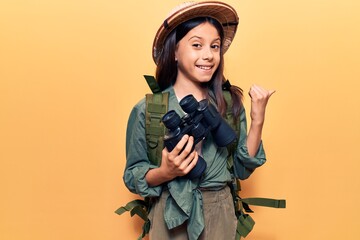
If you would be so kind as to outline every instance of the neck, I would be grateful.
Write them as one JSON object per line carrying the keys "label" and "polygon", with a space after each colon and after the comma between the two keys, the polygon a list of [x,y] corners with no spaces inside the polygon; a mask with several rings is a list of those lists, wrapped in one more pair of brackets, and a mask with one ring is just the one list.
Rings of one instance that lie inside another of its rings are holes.
{"label": "neck", "polygon": [[186,96],[190,94],[192,94],[198,102],[199,101],[206,98],[207,98],[208,92],[208,87],[205,85],[200,84],[202,83],[186,82],[180,81],[176,81],[174,85],[173,86],[175,94],[179,100]]}

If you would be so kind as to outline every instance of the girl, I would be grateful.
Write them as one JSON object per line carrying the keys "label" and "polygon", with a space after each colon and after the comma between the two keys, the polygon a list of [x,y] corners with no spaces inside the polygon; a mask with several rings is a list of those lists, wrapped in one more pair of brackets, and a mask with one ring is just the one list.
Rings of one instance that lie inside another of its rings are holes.
{"label": "girl", "polygon": [[[227,167],[228,151],[226,147],[218,147],[210,134],[198,144],[194,146],[194,137],[187,135],[183,136],[172,151],[163,148],[160,167],[153,165],[148,159],[145,131],[145,100],[141,100],[133,109],[129,118],[127,130],[126,153],[127,161],[124,176],[124,182],[130,191],[144,197],[152,197],[155,201],[149,215],[151,224],[150,239],[159,240],[164,239],[217,240],[222,239],[226,240],[235,239],[237,220],[235,215],[232,197],[228,185],[231,180],[231,175]],[[169,110],[174,110],[181,116],[185,115],[178,102],[187,95],[191,94],[199,101],[206,98],[217,107],[218,112],[224,116],[227,104],[223,95],[222,86],[225,81],[223,74],[224,64],[223,55],[229,47],[237,29],[238,19],[236,11],[229,5],[219,2],[213,2],[186,3],[179,6],[163,23],[156,34],[153,46],[153,58],[157,66],[156,71],[156,79],[161,90],[169,93]],[[263,164],[266,160],[261,140],[262,127],[264,123],[265,110],[269,97],[275,92],[266,90],[259,86],[253,85],[249,92],[251,99],[251,125],[248,133],[245,112],[242,103],[242,90],[234,85],[230,87],[232,99],[232,110],[235,121],[240,121],[240,135],[234,155],[234,174],[241,179],[246,179],[255,169]],[[208,164],[205,171],[200,178],[190,179],[185,177],[197,163],[200,155]]]}

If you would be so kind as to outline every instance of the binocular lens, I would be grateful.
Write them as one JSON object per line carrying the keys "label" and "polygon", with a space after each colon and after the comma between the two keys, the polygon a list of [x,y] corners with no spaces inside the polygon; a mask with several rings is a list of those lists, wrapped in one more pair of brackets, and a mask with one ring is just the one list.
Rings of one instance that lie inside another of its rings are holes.
{"label": "binocular lens", "polygon": [[173,110],[171,110],[162,117],[162,121],[164,124],[166,128],[170,129],[174,129],[178,127],[181,122],[181,119],[179,115]]}
{"label": "binocular lens", "polygon": [[195,98],[191,94],[186,96],[185,96],[179,103],[182,109],[187,113],[191,113],[195,111],[196,111],[197,108],[199,104]]}

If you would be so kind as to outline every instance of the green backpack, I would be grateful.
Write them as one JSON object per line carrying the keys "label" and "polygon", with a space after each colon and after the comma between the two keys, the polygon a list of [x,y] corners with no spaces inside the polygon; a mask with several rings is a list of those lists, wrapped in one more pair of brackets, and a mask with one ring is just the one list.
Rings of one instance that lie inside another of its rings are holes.
{"label": "green backpack", "polygon": [[[161,121],[162,116],[168,111],[168,103],[169,93],[167,92],[162,93],[154,77],[152,76],[144,75],[146,80],[153,93],[151,94],[146,94],[146,111],[145,115],[146,121],[145,129],[148,153],[148,157],[153,164],[160,166],[160,162],[162,157],[162,151],[164,147],[163,142],[163,138],[166,132],[166,128]],[[238,220],[236,238],[238,240],[242,237],[246,237],[251,231],[255,223],[251,216],[247,213],[253,213],[249,206],[250,205],[263,206],[277,208],[285,208],[286,204],[286,200],[281,200],[265,198],[247,198],[241,199],[238,193],[241,189],[240,182],[233,174],[233,157],[234,149],[237,145],[237,142],[236,142],[228,146],[228,150],[229,154],[227,164],[229,170],[233,177],[230,186],[233,198],[235,209],[235,213]],[[129,210],[131,216],[137,215],[144,220],[143,231],[137,240],[141,240],[150,231],[150,222],[148,218],[148,214],[151,208],[151,203],[150,199],[146,198],[143,200],[138,199],[130,202],[125,206],[119,208],[114,212],[120,215]],[[234,123],[231,105],[231,95],[229,89],[230,84],[227,80],[223,86],[223,94],[227,104],[226,116],[225,119],[228,123],[236,132],[238,137],[240,133],[240,122]]]}

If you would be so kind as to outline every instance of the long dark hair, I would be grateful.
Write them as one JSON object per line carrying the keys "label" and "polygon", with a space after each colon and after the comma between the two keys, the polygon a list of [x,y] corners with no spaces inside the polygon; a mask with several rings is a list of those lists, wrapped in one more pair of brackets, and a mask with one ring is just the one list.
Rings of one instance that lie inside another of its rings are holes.
{"label": "long dark hair", "polygon": [[[168,36],[165,41],[163,48],[157,61],[156,78],[160,88],[163,90],[175,83],[177,76],[177,64],[175,60],[175,53],[177,44],[190,30],[203,23],[207,22],[213,25],[217,30],[223,43],[224,34],[222,25],[215,19],[208,17],[197,17],[183,23],[176,27]],[[207,84],[210,90],[209,95],[216,103],[219,111],[224,117],[226,112],[227,104],[224,98],[222,89],[224,81],[226,80],[223,74],[224,64],[223,52],[221,49],[220,54],[220,62],[218,67],[211,79]],[[238,118],[242,107],[242,98],[243,96],[242,89],[236,86],[231,86],[229,89],[232,99],[232,110],[235,121]]]}

